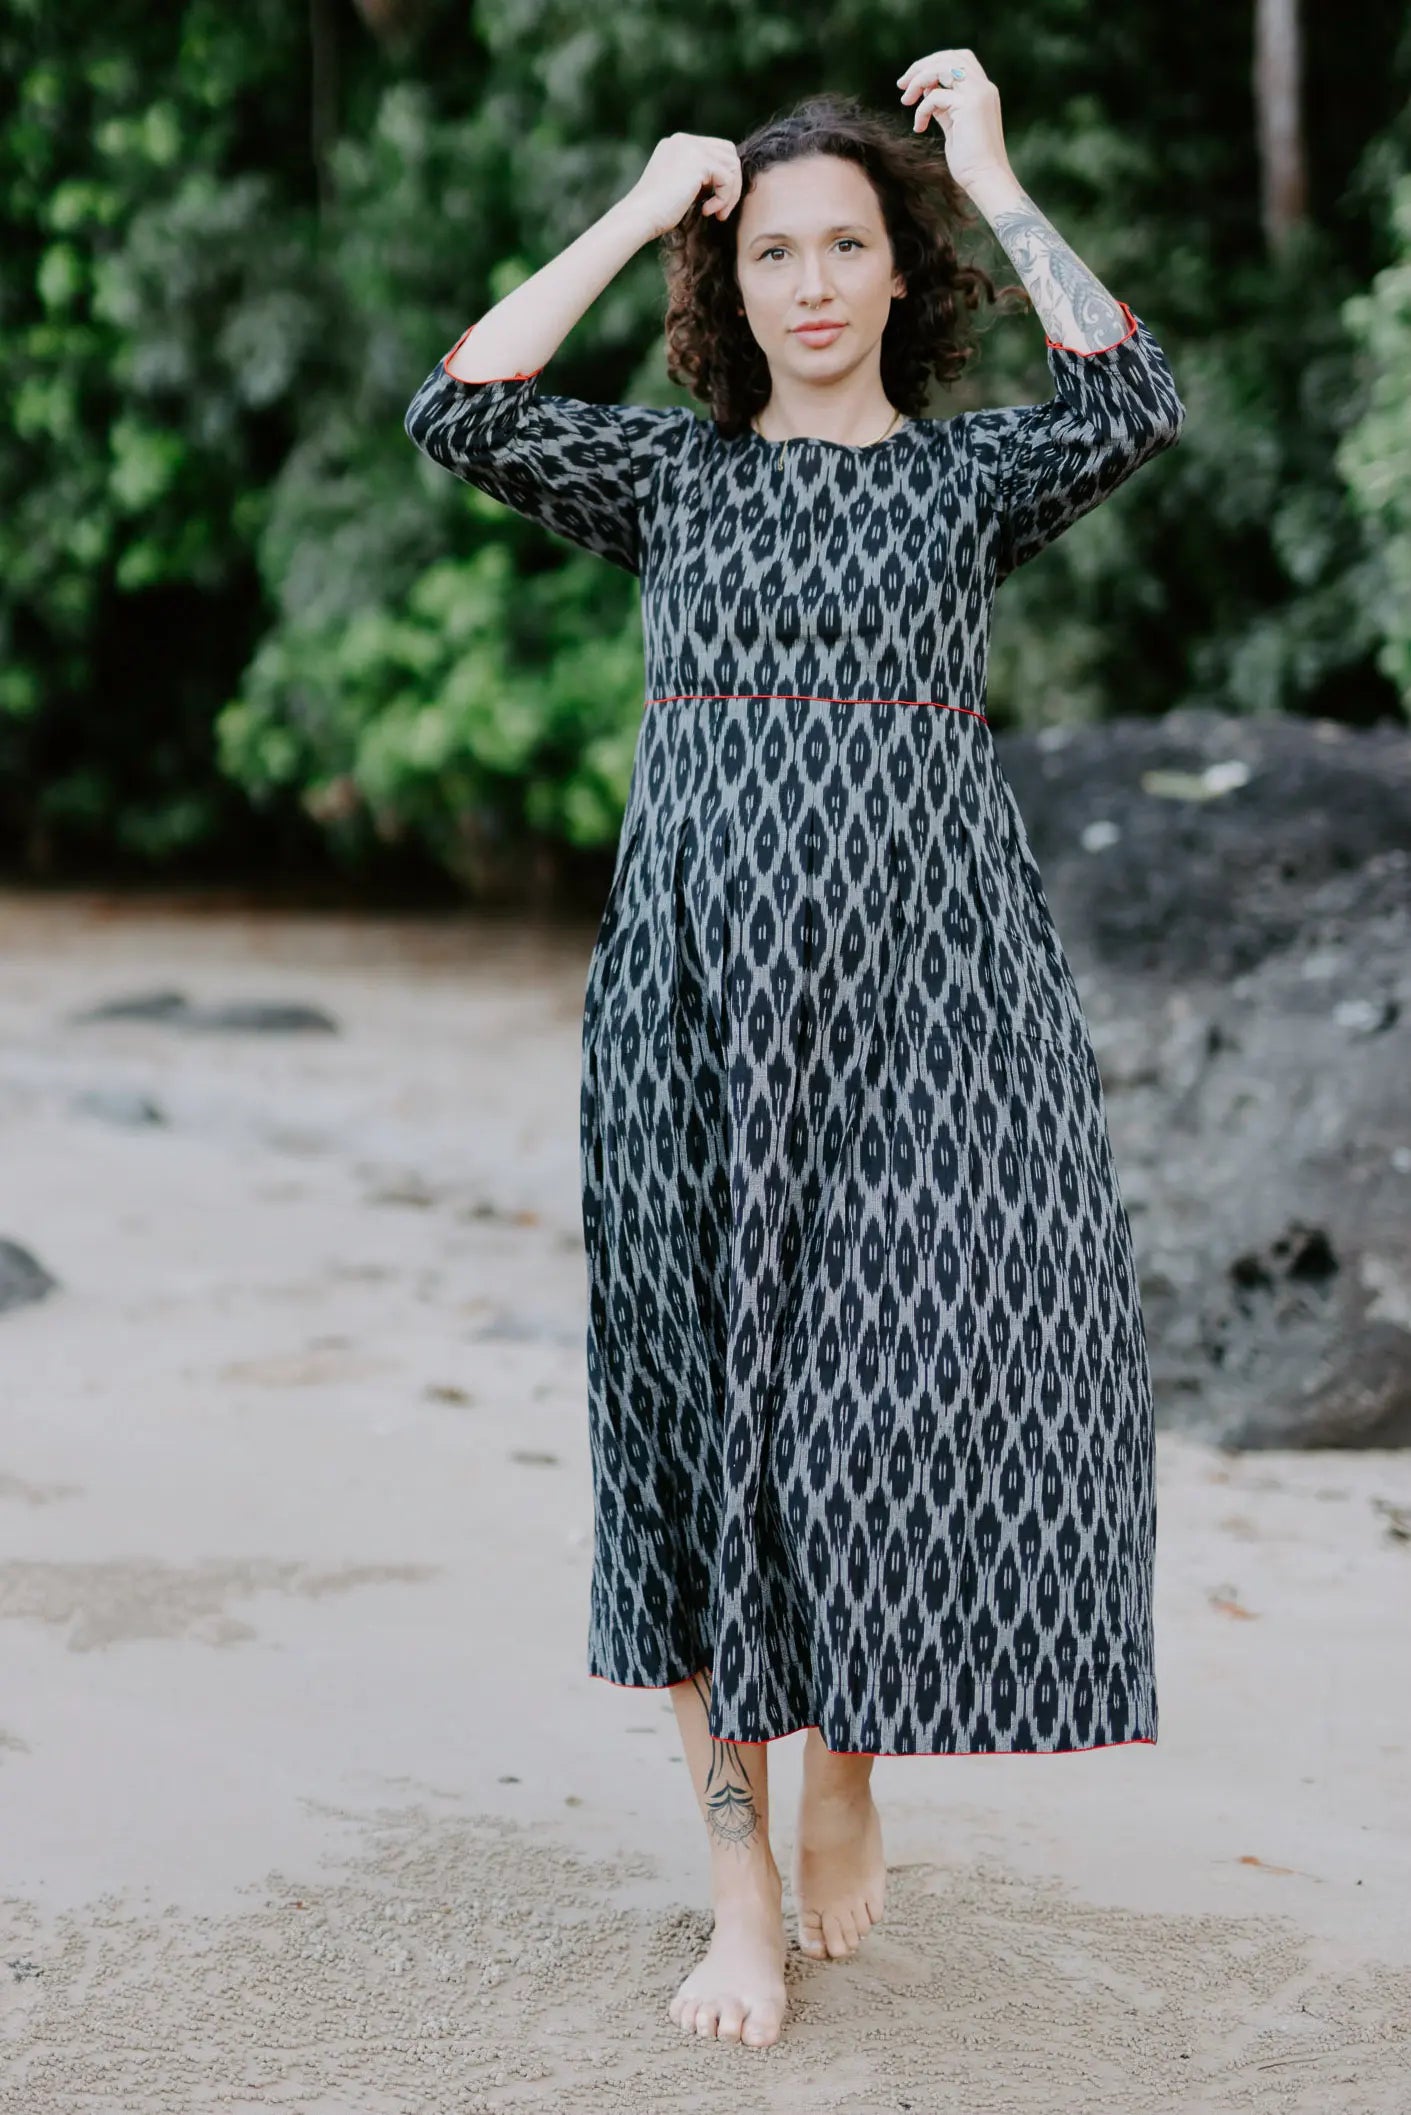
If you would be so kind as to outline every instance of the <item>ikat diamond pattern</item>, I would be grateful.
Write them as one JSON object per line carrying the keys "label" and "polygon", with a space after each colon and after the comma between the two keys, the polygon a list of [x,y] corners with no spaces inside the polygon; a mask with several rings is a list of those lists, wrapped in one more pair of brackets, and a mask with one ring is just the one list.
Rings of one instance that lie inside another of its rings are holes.
{"label": "ikat diamond pattern", "polygon": [[614,875],[586,977],[580,1107],[595,1539],[587,1670],[626,1686],[663,1686],[710,1667],[712,1733],[753,1743],[816,1724],[833,1750],[897,1754],[1059,1752],[1157,1737],[1152,1600],[1156,1515],[1150,1371],[1129,1225],[1112,1159],[1102,1084],[1072,973],[983,710],[994,589],[1180,434],[1185,413],[1158,342],[1125,304],[1126,335],[1099,354],[1048,344],[1052,401],[913,421],[872,447],[723,435],[691,409],[593,405],[541,392],[537,373],[467,385],[434,368],[407,409],[407,433],[435,461],[545,527],[641,578],[647,693]]}

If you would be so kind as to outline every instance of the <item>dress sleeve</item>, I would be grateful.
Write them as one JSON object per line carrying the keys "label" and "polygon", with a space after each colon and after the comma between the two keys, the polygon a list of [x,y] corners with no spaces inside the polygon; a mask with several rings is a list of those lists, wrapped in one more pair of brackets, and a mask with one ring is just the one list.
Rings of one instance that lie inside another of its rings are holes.
{"label": "dress sleeve", "polygon": [[1041,551],[1075,521],[1106,498],[1142,464],[1178,440],[1186,415],[1165,356],[1153,335],[1125,302],[1118,302],[1128,326],[1113,344],[1087,353],[1046,337],[1047,358],[1056,393],[1048,402],[972,413],[972,431],[982,443],[997,534],[997,582]]}
{"label": "dress sleeve", "polygon": [[433,461],[525,517],[633,574],[642,572],[644,516],[654,460],[670,427],[688,413],[642,406],[602,405],[541,392],[541,369],[485,381],[465,382],[447,373],[446,363],[470,333],[469,328],[426,377],[409,404],[403,423],[410,440]]}

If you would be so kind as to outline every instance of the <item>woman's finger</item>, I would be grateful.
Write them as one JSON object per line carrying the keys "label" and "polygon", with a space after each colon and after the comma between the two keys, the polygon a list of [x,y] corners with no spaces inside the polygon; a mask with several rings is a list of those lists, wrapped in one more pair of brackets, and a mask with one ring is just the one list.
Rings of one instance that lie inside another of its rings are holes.
{"label": "woman's finger", "polygon": [[[717,161],[708,161],[702,180],[713,185],[712,196],[702,208],[722,216],[729,212],[734,202],[738,181],[738,165],[723,158]],[[721,144],[727,148],[731,144],[726,142]]]}
{"label": "woman's finger", "polygon": [[944,77],[948,77],[953,64],[960,64],[966,69],[965,78],[970,81],[985,77],[979,62],[968,48],[954,48],[933,53],[915,62],[898,79],[898,86],[904,89],[901,100],[905,101],[917,90],[937,83]]}
{"label": "woman's finger", "polygon": [[932,84],[942,71],[961,56],[958,52],[943,50],[926,55],[911,64],[898,79],[898,85],[908,94],[918,87]]}
{"label": "woman's finger", "polygon": [[928,92],[916,106],[914,114],[914,125],[919,129],[927,116],[939,116],[949,113],[958,99],[954,91],[937,88]]}

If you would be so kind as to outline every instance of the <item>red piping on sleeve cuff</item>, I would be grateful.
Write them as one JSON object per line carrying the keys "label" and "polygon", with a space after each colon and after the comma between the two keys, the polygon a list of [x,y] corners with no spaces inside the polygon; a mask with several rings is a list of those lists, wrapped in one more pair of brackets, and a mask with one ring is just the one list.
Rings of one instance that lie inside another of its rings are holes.
{"label": "red piping on sleeve cuff", "polygon": [[1045,342],[1048,347],[1068,351],[1086,357],[1113,349],[1132,335],[1136,328],[1137,318],[1127,303],[1119,299],[1118,306],[1128,318],[1128,327],[1117,340],[1108,346],[1093,349],[1071,347],[1046,335]]}
{"label": "red piping on sleeve cuff", "polygon": [[[444,367],[464,343],[476,326],[472,322],[443,357],[442,363]],[[544,370],[542,368],[525,372],[516,372],[512,375],[501,377],[476,378],[477,381],[504,380],[514,379],[519,380],[531,379]],[[462,379],[453,375],[450,379]]]}

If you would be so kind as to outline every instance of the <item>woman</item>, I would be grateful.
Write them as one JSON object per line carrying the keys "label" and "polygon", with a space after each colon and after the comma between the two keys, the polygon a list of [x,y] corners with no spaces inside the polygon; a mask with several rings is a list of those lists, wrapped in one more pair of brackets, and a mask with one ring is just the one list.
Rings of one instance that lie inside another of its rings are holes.
{"label": "woman", "polygon": [[[1100,1079],[1071,972],[982,709],[993,588],[1179,435],[1185,413],[1155,338],[1078,262],[1008,167],[997,91],[970,50],[941,50],[899,77],[913,137],[847,99],[818,98],[744,143],[678,133],[659,143],[634,190],[466,332],[416,392],[406,430],[438,464],[641,579],[648,687],[613,880],[588,970],[583,1022],[581,1132],[595,1539],[587,1668],[615,1684],[670,1687],[711,1845],[714,1938],[669,2007],[681,2028],[761,2046],[777,2039],[785,2007],[781,1878],[769,1842],[767,1742],[808,1728],[792,1873],[800,1946],[819,1958],[849,1955],[882,1912],[886,1868],[869,1779],[875,1754],[1049,1753],[1156,1739],[1151,1596],[1155,1514],[1150,1376],[1128,1222],[1113,1169]],[[711,410],[594,405],[543,393],[537,378],[575,321],[642,243],[665,238],[670,368]],[[958,312],[994,284],[952,247],[969,196],[1009,253],[1045,326],[1053,401],[926,419],[926,384],[963,368]],[[917,136],[938,116],[945,160]]]}

